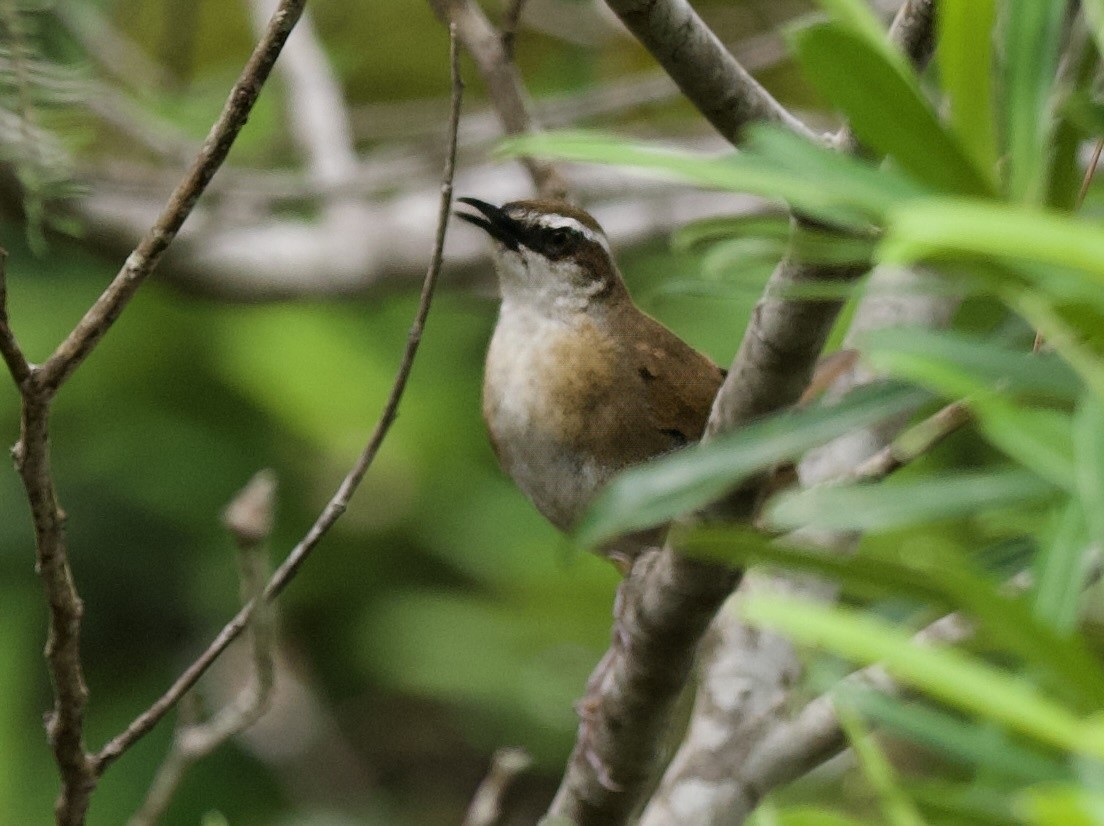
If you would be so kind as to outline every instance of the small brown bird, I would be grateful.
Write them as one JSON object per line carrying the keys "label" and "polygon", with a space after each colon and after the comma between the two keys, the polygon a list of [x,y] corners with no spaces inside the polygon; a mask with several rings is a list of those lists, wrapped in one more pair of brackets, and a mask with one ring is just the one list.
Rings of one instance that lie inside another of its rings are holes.
{"label": "small brown bird", "polygon": [[[499,207],[470,197],[458,199],[479,213],[457,215],[487,232],[494,241],[493,255],[503,302],[487,356],[483,389],[483,413],[499,463],[543,515],[561,530],[570,531],[604,484],[618,471],[699,440],[725,372],[635,305],[616,266],[604,231],[589,213],[562,202],[533,200],[511,202]],[[644,545],[656,538],[654,531],[617,540],[603,552],[625,572]]]}

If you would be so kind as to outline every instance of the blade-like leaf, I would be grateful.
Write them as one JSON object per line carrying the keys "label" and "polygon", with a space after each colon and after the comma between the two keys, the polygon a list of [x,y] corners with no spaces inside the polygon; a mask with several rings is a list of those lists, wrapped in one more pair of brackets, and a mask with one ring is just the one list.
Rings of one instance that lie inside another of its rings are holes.
{"label": "blade-like leaf", "polygon": [[856,712],[842,699],[837,699],[836,708],[840,723],[858,759],[859,766],[874,792],[888,826],[923,826],[923,820],[903,789],[892,765]]}
{"label": "blade-like leaf", "polygon": [[994,0],[941,0],[937,17],[939,29],[939,48],[937,52],[941,81],[950,103],[951,124],[956,136],[979,170],[989,172],[995,169],[997,156],[994,113],[991,83],[993,28],[996,6]]}
{"label": "blade-like leaf", "polygon": [[833,530],[882,530],[927,522],[971,516],[987,509],[1043,502],[1056,496],[1056,489],[1044,480],[1024,470],[1016,469],[991,472],[935,475],[908,481],[896,480],[889,484],[819,487],[779,496],[767,510],[770,523],[780,528],[794,528],[806,525]]}
{"label": "blade-like leaf", "polygon": [[796,52],[810,82],[847,116],[852,127],[864,144],[895,159],[901,167],[917,180],[949,193],[980,195],[991,191],[984,177],[957,141],[946,132],[922,94],[916,80],[864,39],[840,24],[829,23],[800,30],[792,35]]}
{"label": "blade-like leaf", "polygon": [[[499,153],[510,156],[531,155],[583,162],[603,163],[649,170],[708,188],[746,192],[783,200],[834,225],[852,224],[864,227],[870,219],[877,219],[902,198],[901,177],[889,175],[881,185],[872,176],[852,175],[855,162],[802,141],[798,142],[805,148],[801,162],[813,159],[825,169],[835,169],[836,178],[844,179],[844,185],[826,185],[826,180],[788,169],[776,160],[749,153],[709,156],[631,142],[599,133],[579,132],[536,133],[509,138],[500,143]],[[841,165],[837,170],[829,159],[834,159]]]}
{"label": "blade-like leaf", "polygon": [[855,610],[775,597],[751,596],[742,607],[742,614],[753,624],[771,627],[804,644],[823,647],[850,659],[866,664],[881,663],[893,677],[963,711],[998,723],[1041,743],[1099,759],[1104,758],[1104,729],[1076,715],[1023,680],[957,650],[930,648],[915,644],[905,632]]}
{"label": "blade-like leaf", "polygon": [[1041,209],[1006,205],[989,202],[951,199],[934,199],[930,201],[908,203],[890,214],[886,236],[879,250],[880,260],[907,264],[928,257],[951,258],[973,256],[1032,262],[1084,271],[1096,281],[1104,281],[1104,233],[1097,223]]}
{"label": "blade-like leaf", "polygon": [[836,406],[819,406],[785,413],[623,472],[601,493],[576,530],[578,540],[591,546],[616,535],[663,523],[708,504],[752,474],[798,456],[808,450],[859,427],[914,409],[923,402],[924,394],[909,388],[880,386],[852,393]]}
{"label": "blade-like leaf", "polygon": [[1029,396],[1070,402],[1079,398],[1084,386],[1073,369],[1055,355],[1029,352],[1021,347],[1017,349],[993,341],[950,331],[934,331],[915,328],[874,330],[863,335],[859,345],[865,355],[877,369],[890,371],[898,377],[916,381],[922,365],[932,363],[949,367],[962,377],[965,391],[969,393],[970,383],[980,387],[1000,385],[1002,393],[1012,397]]}
{"label": "blade-like leaf", "polygon": [[678,547],[684,552],[740,566],[765,563],[813,573],[839,581],[849,592],[868,598],[906,597],[929,603],[943,611],[960,610],[979,621],[991,643],[1029,663],[1046,669],[1055,679],[1053,684],[1086,710],[1104,706],[1104,674],[1093,652],[1078,637],[1062,634],[1036,617],[1024,599],[1005,597],[995,583],[977,574],[956,556],[940,552],[938,546],[930,543],[914,552],[899,556],[867,549],[855,557],[844,559],[833,555],[793,548],[748,527],[729,526],[721,527],[697,527],[678,537]]}
{"label": "blade-like leaf", "polygon": [[1086,518],[1089,539],[1099,546],[1104,546],[1104,402],[1092,395],[1086,395],[1075,414],[1073,422],[1073,434],[1076,457],[1076,485],[1083,513]]}
{"label": "blade-like leaf", "polygon": [[1055,119],[1049,107],[1058,64],[1062,24],[1067,4],[1064,0],[1008,0],[1004,22],[1005,42],[1004,122],[1009,160],[1009,191],[1013,199],[1040,203],[1046,192],[1047,144]]}
{"label": "blade-like leaf", "polygon": [[1087,570],[1088,541],[1084,515],[1077,503],[1071,502],[1066,506],[1050,539],[1041,549],[1036,562],[1036,578],[1034,590],[1034,613],[1060,632],[1068,633],[1075,627]]}
{"label": "blade-like leaf", "polygon": [[1071,774],[1067,766],[1045,753],[1014,741],[990,725],[952,715],[933,706],[916,702],[904,702],[867,689],[851,690],[845,680],[837,690],[862,713],[880,725],[915,742],[936,750],[970,769],[981,768],[1022,781],[1031,782],[1068,779]]}

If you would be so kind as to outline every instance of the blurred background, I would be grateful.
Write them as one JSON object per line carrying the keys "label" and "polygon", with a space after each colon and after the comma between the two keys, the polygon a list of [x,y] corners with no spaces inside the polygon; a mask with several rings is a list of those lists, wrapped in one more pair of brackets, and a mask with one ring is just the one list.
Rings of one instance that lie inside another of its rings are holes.
{"label": "blurred background", "polygon": [[[279,505],[270,553],[277,562],[304,533],[360,451],[393,380],[429,254],[448,106],[448,37],[425,3],[397,0],[358,3],[318,0],[298,55],[322,46],[303,76],[341,92],[333,122],[348,128],[331,153],[297,134],[294,107],[303,80],[278,71],[218,177],[167,260],[59,397],[53,420],[53,458],[77,583],[87,606],[82,644],[90,689],[88,743],[95,749],[147,706],[238,608],[236,562],[219,513],[256,470],[271,467],[279,478]],[[521,745],[536,761],[517,789],[519,822],[532,822],[551,796],[575,734],[575,702],[607,642],[616,572],[554,532],[497,469],[479,418],[481,363],[497,309],[483,242],[475,229],[454,224],[447,240],[443,280],[398,421],[349,509],[280,601],[279,674],[275,708],[258,726],[191,770],[163,822],[188,825],[215,811],[234,824],[456,824],[498,746]],[[251,48],[257,4],[216,0],[3,0],[5,39],[0,70],[1,197],[12,323],[30,359],[43,360],[113,276],[197,149]],[[729,363],[770,260],[729,280],[723,250],[706,259],[669,243],[670,233],[691,218],[763,207],[728,195],[708,195],[604,170],[586,170],[578,193],[610,232],[631,289],[641,305],[722,364]],[[706,147],[721,145],[599,3],[582,0],[532,0],[525,6],[515,52],[541,118],[555,126],[586,125]],[[3,469],[0,487],[0,822],[48,823],[57,777],[40,721],[52,698],[42,658],[46,623],[25,499],[14,470]],[[808,9],[800,2],[697,3],[704,16],[778,95],[802,108],[813,105],[785,59],[779,27]],[[464,59],[467,94],[456,192],[495,201],[532,194],[518,166],[490,157],[499,130],[474,68]],[[91,824],[120,824],[137,808],[172,735],[167,719],[107,772],[91,806]],[[204,701],[216,708],[246,667],[233,651],[203,684]],[[10,446],[18,436],[17,392],[0,381],[0,433]]]}

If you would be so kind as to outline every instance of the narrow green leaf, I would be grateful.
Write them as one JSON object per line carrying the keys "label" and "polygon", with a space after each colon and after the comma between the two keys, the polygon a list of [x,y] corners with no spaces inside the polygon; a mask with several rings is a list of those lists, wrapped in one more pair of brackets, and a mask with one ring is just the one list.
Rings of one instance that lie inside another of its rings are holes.
{"label": "narrow green leaf", "polygon": [[[710,156],[632,142],[599,133],[583,132],[536,133],[509,138],[499,144],[499,153],[507,156],[532,155],[581,162],[601,163],[644,169],[708,188],[753,193],[768,198],[777,198],[835,225],[853,224],[863,226],[871,219],[878,219],[901,198],[901,188],[892,176],[886,177],[887,185],[876,185],[870,177],[852,176],[846,171],[838,172],[848,180],[847,186],[826,186],[825,181],[784,167],[775,160],[749,152]],[[804,155],[820,159],[843,156],[813,147]],[[843,170],[852,169],[853,162],[841,160]],[[822,166],[829,167],[831,162],[823,162]]]}
{"label": "narrow green leaf", "polygon": [[771,627],[804,644],[822,647],[863,664],[880,663],[896,679],[914,687],[951,706],[981,718],[988,719],[1042,743],[1095,758],[1104,758],[1104,735],[1099,726],[1088,723],[1023,680],[954,649],[929,648],[915,644],[906,632],[854,610],[775,597],[751,596],[742,607],[742,614],[753,624]]}
{"label": "narrow green leaf", "polygon": [[791,231],[790,215],[779,212],[774,214],[753,214],[714,217],[691,222],[675,230],[671,237],[671,247],[677,251],[689,251],[727,239],[751,237],[775,239],[784,241],[789,238]]}
{"label": "narrow green leaf", "polygon": [[916,328],[875,330],[864,334],[859,344],[866,358],[880,370],[885,370],[902,379],[917,381],[925,363],[951,366],[955,375],[962,376],[962,395],[977,387],[993,387],[998,384],[1005,395],[1012,397],[1028,396],[1063,401],[1072,401],[1080,397],[1083,385],[1077,373],[1054,354],[1028,352],[1024,347],[1008,346],[988,338],[981,338],[954,331],[935,331]]}
{"label": "narrow green leaf", "polygon": [[924,398],[924,394],[909,388],[880,386],[852,393],[835,406],[820,406],[784,413],[628,470],[616,477],[599,496],[577,528],[577,538],[582,544],[593,545],[617,535],[663,523],[708,504],[752,474],[798,456],[808,450],[859,427],[914,409]]}
{"label": "narrow green leaf", "polygon": [[941,0],[937,16],[939,35],[938,59],[941,81],[950,103],[951,125],[956,136],[979,170],[989,173],[996,169],[997,155],[992,85],[993,30],[996,5],[994,0]]}
{"label": "narrow green leaf", "polygon": [[1009,163],[1008,189],[1014,199],[1034,203],[1041,202],[1046,192],[1047,144],[1055,122],[1050,106],[1060,50],[1061,28],[1067,4],[1064,0],[1008,0],[1004,22],[1005,40],[1004,48],[1005,78],[1004,120]]}
{"label": "narrow green leaf", "polygon": [[1075,370],[1098,401],[1104,402],[1104,362],[1085,340],[1085,331],[1074,328],[1055,309],[1046,296],[1035,290],[1011,288],[1005,291],[1004,300],[1013,307],[1043,335],[1049,347],[1053,348],[1071,368]]}
{"label": "narrow green leaf", "polygon": [[1083,513],[1077,503],[1070,502],[1065,508],[1049,540],[1041,549],[1037,559],[1034,592],[1034,610],[1036,615],[1060,632],[1069,633],[1075,628],[1087,571],[1087,555],[1090,551]]}
{"label": "narrow green leaf", "polygon": [[953,715],[932,706],[913,701],[902,701],[868,689],[851,690],[845,681],[837,690],[864,715],[890,731],[943,754],[966,768],[975,770],[980,768],[1023,782],[1067,779],[1071,775],[1069,768],[1046,753],[1015,741],[990,724]]}
{"label": "narrow green leaf", "polygon": [[1055,487],[1028,471],[1016,469],[990,472],[934,475],[908,481],[896,480],[888,484],[819,487],[781,495],[774,500],[767,513],[770,524],[780,528],[794,528],[805,525],[834,530],[880,531],[914,524],[972,516],[984,510],[1043,502],[1056,496]]}
{"label": "narrow green leaf", "polygon": [[1073,419],[1073,436],[1077,460],[1076,485],[1081,504],[1082,512],[1086,517],[1088,536],[1091,541],[1099,545],[1104,544],[1104,403],[1094,395],[1085,395]]}
{"label": "narrow green leaf", "polygon": [[974,572],[960,557],[940,552],[938,546],[929,543],[906,555],[866,550],[848,559],[789,546],[749,527],[729,526],[723,527],[697,527],[677,537],[678,547],[686,553],[745,567],[754,564],[770,564],[826,576],[841,583],[849,592],[868,599],[904,597],[928,603],[942,611],[960,610],[980,622],[992,644],[1053,676],[1053,685],[1086,710],[1104,706],[1104,674],[1097,659],[1081,638],[1061,633],[1035,616],[1026,600],[1005,596],[994,582]]}
{"label": "narrow green leaf", "polygon": [[890,213],[886,236],[879,250],[880,259],[887,262],[910,263],[922,258],[961,258],[975,256],[1039,263],[1083,271],[1098,282],[1104,281],[1104,233],[1098,223],[1042,209],[962,199],[934,199],[930,201],[910,202]]}
{"label": "narrow green leaf", "polygon": [[894,769],[859,717],[847,703],[837,698],[836,709],[841,725],[858,759],[859,766],[874,792],[888,826],[923,826],[924,821],[902,788]]}
{"label": "narrow green leaf", "polygon": [[922,94],[915,77],[902,71],[879,50],[842,25],[829,23],[799,30],[792,36],[796,53],[811,83],[847,116],[855,132],[864,144],[895,159],[905,171],[917,180],[949,193],[980,195],[991,191],[984,177],[957,141],[946,132]]}
{"label": "narrow green leaf", "polygon": [[1074,485],[1074,455],[1071,423],[1069,415],[1060,411],[1036,407],[1019,407],[998,396],[987,395],[973,398],[968,402],[981,431],[988,441],[1008,455],[1056,486],[1072,489]]}

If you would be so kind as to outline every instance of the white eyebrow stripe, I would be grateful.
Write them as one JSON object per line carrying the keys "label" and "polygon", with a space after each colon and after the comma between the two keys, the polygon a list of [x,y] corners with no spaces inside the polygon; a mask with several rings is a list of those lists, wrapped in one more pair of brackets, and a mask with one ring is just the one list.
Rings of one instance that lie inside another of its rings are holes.
{"label": "white eyebrow stripe", "polygon": [[546,229],[569,229],[577,232],[585,238],[601,245],[607,253],[611,252],[609,243],[604,234],[596,231],[574,218],[557,214],[542,214],[535,217],[535,223]]}

